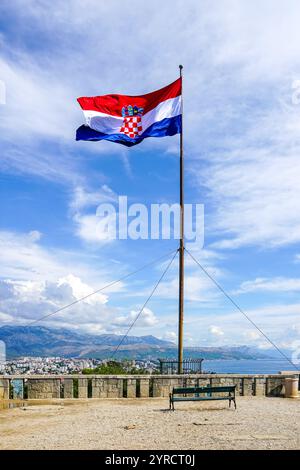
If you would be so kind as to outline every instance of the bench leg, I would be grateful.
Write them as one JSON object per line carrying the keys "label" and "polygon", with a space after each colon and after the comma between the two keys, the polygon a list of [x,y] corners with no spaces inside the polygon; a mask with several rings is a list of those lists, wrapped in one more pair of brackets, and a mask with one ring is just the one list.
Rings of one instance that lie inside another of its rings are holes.
{"label": "bench leg", "polygon": [[171,410],[175,411],[174,408],[174,402],[172,398],[172,394],[170,392],[169,399],[169,410]]}
{"label": "bench leg", "polygon": [[231,401],[233,401],[235,408],[236,409],[237,408],[236,403],[236,402],[235,398],[230,398],[229,401],[229,407],[231,407]]}

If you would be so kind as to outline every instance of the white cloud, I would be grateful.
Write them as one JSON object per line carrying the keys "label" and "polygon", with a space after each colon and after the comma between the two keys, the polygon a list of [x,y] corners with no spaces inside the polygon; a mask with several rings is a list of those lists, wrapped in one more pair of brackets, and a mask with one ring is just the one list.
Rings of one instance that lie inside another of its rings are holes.
{"label": "white cloud", "polygon": [[[151,327],[157,324],[158,320],[153,312],[153,311],[146,307],[147,308],[144,308],[139,318],[138,318],[136,326],[141,327]],[[130,326],[136,318],[139,313],[139,310],[132,310],[128,315],[124,315],[116,317],[114,320],[114,324],[118,326]]]}
{"label": "white cloud", "polygon": [[[72,293],[75,299],[78,300],[83,297],[89,296],[94,291],[92,287],[82,282],[80,278],[71,274],[65,277],[58,280],[57,287],[60,288],[66,286],[71,286]],[[107,303],[108,299],[107,295],[99,293],[97,293],[86,299],[83,301],[92,305],[99,302],[103,304]]]}
{"label": "white cloud", "polygon": [[28,236],[30,241],[35,242],[39,241],[41,239],[42,235],[42,233],[36,230],[33,230],[29,232]]}
{"label": "white cloud", "polygon": [[[89,294],[112,281],[109,273],[104,271],[98,267],[96,271],[86,265],[77,253],[46,249],[41,246],[39,236],[30,234],[18,234],[11,232],[0,232],[0,250],[2,254],[2,264],[0,286],[0,309],[2,322],[16,322],[20,324],[25,324],[53,312],[59,308]],[[47,323],[53,326],[60,326],[76,328],[80,325],[82,329],[91,331],[95,327],[97,331],[111,328],[113,316],[120,314],[116,309],[108,306],[109,294],[121,292],[125,289],[124,283],[120,283],[104,292],[98,293],[68,309],[47,319]]]}
{"label": "white cloud", "polygon": [[[205,274],[201,272],[200,268],[193,269],[192,266],[196,266],[194,262],[191,264],[187,263],[184,280],[185,298],[187,302],[214,302],[218,301],[220,294],[213,283]],[[175,261],[172,267],[171,275],[161,282],[157,290],[157,295],[161,298],[168,299],[177,298],[178,294],[178,268]],[[210,266],[205,265],[205,269],[213,278],[218,279],[223,275],[222,270],[217,267],[212,265]],[[175,272],[176,276],[173,276],[173,272]]]}
{"label": "white cloud", "polygon": [[76,234],[83,240],[88,243],[103,244],[110,243],[116,239],[116,218],[114,214],[107,216],[103,219],[93,214],[76,214],[74,216],[74,220],[77,226]]}
{"label": "white cloud", "polygon": [[[53,312],[67,304],[71,303],[79,299],[81,295],[86,295],[92,292],[92,288],[84,283],[77,277],[70,275],[65,278],[61,279],[56,282],[26,281],[9,281],[9,283],[13,288],[12,295],[0,300],[0,310],[10,317],[11,321],[21,324],[27,324]],[[85,323],[92,324],[106,323],[109,310],[105,306],[108,300],[107,296],[99,293],[94,296],[84,300],[61,313],[57,313],[51,319],[51,315],[46,321],[50,325],[56,325],[62,323],[67,324],[72,327],[80,325],[83,329],[87,329]],[[7,283],[8,281],[1,281],[1,283]]]}
{"label": "white cloud", "polygon": [[177,341],[177,337],[178,339],[177,333],[173,331],[166,331],[163,337],[164,340],[176,343]]}
{"label": "white cloud", "polygon": [[261,335],[258,331],[254,330],[250,330],[243,333],[243,335],[248,344],[249,341],[255,341],[260,340],[262,339]]}
{"label": "white cloud", "polygon": [[7,323],[8,324],[13,322],[14,320],[13,316],[7,314],[2,312],[0,312],[0,320],[2,324],[3,325]]}
{"label": "white cloud", "polygon": [[[117,216],[118,206],[117,208],[118,197],[114,191],[106,185],[103,185],[100,189],[95,191],[87,190],[81,186],[75,187],[70,204],[71,211],[73,220],[76,225],[76,235],[85,242],[95,244],[104,244],[113,242],[117,236]],[[108,215],[105,211],[105,214],[99,213],[99,209],[102,204],[108,204],[112,210]]]}
{"label": "white cloud", "polygon": [[22,136],[26,139],[39,136],[72,138],[72,121],[76,120],[76,111],[73,106],[74,98],[73,94],[67,86],[61,82],[56,80],[55,76],[44,70],[31,60],[29,56],[18,57],[18,65],[15,60],[13,64],[6,59],[0,58],[1,79],[6,83],[7,93],[6,106],[2,108],[0,127],[6,131],[6,134],[9,130],[11,134]]}
{"label": "white cloud", "polygon": [[237,293],[260,292],[296,292],[300,291],[300,279],[296,278],[273,277],[275,278],[257,278],[251,281],[246,281],[241,284],[239,289],[233,293],[239,294]]}
{"label": "white cloud", "polygon": [[224,332],[219,326],[211,325],[209,329],[209,330],[212,335],[219,336],[223,336],[224,334]]}
{"label": "white cloud", "polygon": [[283,152],[273,147],[275,153],[271,153],[271,149],[263,151],[257,148],[235,151],[236,159],[228,160],[221,163],[214,164],[207,174],[207,179],[206,183],[210,189],[212,197],[217,204],[217,210],[211,221],[211,228],[223,235],[224,239],[220,242],[215,242],[214,247],[223,248],[237,248],[244,245],[261,245],[267,247],[284,245],[300,241],[300,225],[297,215],[299,210],[298,203],[300,195],[297,175],[300,171],[300,165],[298,155],[300,151],[300,141],[297,150]]}
{"label": "white cloud", "polygon": [[[41,239],[36,236],[32,237],[32,232],[26,233],[18,233],[10,231],[0,231],[1,271],[1,278],[24,281],[51,281],[55,282],[60,279],[67,277],[70,273],[83,279],[87,279],[89,284],[96,288],[116,279],[112,277],[111,269],[103,269],[99,260],[103,260],[103,254],[98,255],[94,253],[76,251],[50,247],[44,247]],[[112,258],[108,258],[109,265],[114,267],[116,277],[127,272],[126,267],[122,263],[118,263]],[[120,282],[119,284],[109,289],[108,292],[121,292],[124,288],[124,283]],[[93,267],[96,262],[96,268]]]}
{"label": "white cloud", "polygon": [[14,232],[4,231],[0,231],[0,239],[1,263],[2,264],[1,275],[3,277],[15,279],[26,279],[26,280],[51,277],[56,278],[66,274],[67,266],[63,266],[59,260],[59,254],[57,257],[53,249],[53,253],[42,248],[32,236],[32,232],[25,234],[19,234]]}
{"label": "white cloud", "polygon": [[80,186],[75,187],[73,193],[71,202],[70,207],[72,211],[77,212],[83,209],[88,208],[91,206],[97,207],[100,203],[105,202],[110,202],[115,203],[117,200],[117,196],[109,186],[103,185],[100,189],[95,191],[87,190],[84,187]]}
{"label": "white cloud", "polygon": [[[41,246],[41,240],[39,235],[34,231],[27,234],[18,234],[11,232],[0,232],[0,249],[3,254],[0,287],[0,317],[2,324],[9,323],[27,324],[53,312],[60,308],[85,296],[111,282],[110,273],[103,272],[97,265],[97,271],[87,267],[75,253],[46,249]],[[138,309],[132,309],[128,315],[122,312],[127,310],[122,301],[119,308],[110,306],[110,297],[124,291],[125,286],[122,282],[104,292],[98,293],[42,321],[47,326],[71,328],[93,333],[113,332],[122,333],[119,328],[131,324],[138,313]],[[156,327],[159,321],[151,309],[145,308],[137,323],[137,328]],[[114,264],[123,274],[125,267]],[[108,266],[111,272],[112,261]]]}

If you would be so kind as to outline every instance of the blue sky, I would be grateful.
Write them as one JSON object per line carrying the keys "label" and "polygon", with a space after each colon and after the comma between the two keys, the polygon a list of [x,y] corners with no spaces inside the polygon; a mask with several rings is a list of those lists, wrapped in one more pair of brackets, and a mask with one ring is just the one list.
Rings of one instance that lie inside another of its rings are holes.
{"label": "blue sky", "polygon": [[[130,203],[177,203],[179,176],[178,136],[147,140],[131,149],[108,142],[75,142],[75,130],[85,121],[75,98],[111,93],[142,94],[163,87],[178,77],[178,63],[184,64],[184,106],[186,202],[205,204],[205,248],[193,244],[190,249],[216,279],[264,331],[282,347],[293,347],[300,337],[300,222],[299,211],[300,189],[300,106],[293,101],[294,84],[300,77],[300,41],[298,23],[300,8],[298,1],[173,1],[142,3],[132,9],[132,2],[2,0],[0,7],[0,78],[6,89],[6,104],[0,104],[1,275],[0,280],[0,325],[14,323],[25,324],[131,271],[176,247],[176,240],[101,241],[94,235],[95,212],[99,203],[116,199],[118,195],[127,195]],[[264,348],[267,344],[188,259],[186,273],[185,345],[249,344]],[[47,326],[76,328],[88,332],[125,332],[164,268],[164,262],[48,320]],[[176,341],[177,330],[177,267],[175,263],[132,332],[138,335],[149,334]]]}

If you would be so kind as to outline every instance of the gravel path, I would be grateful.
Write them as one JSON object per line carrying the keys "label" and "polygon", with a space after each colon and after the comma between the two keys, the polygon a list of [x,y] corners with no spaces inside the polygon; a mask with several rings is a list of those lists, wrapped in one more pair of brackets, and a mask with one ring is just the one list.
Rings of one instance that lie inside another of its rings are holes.
{"label": "gravel path", "polygon": [[167,410],[167,399],[125,399],[79,400],[65,403],[61,401],[18,408],[0,410],[0,449],[163,449],[300,449],[300,399],[262,398],[239,397],[237,401],[238,410],[229,409],[227,402],[190,402],[177,404],[177,409],[174,413]]}

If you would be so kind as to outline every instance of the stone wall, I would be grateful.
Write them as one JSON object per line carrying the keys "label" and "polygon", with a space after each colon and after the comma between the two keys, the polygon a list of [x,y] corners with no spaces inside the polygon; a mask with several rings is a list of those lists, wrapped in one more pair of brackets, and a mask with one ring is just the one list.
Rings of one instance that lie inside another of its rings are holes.
{"label": "stone wall", "polygon": [[0,400],[7,399],[12,395],[14,399],[24,398],[23,391],[27,390],[28,399],[56,399],[60,398],[69,399],[75,398],[74,390],[77,389],[76,397],[85,399],[90,398],[139,398],[160,397],[167,398],[173,387],[179,387],[236,385],[236,394],[244,396],[284,396],[284,383],[285,377],[292,377],[294,374],[258,375],[224,374],[202,374],[200,375],[145,375],[141,376],[135,375],[110,376],[92,375],[85,376],[81,375],[50,376],[0,376]]}

